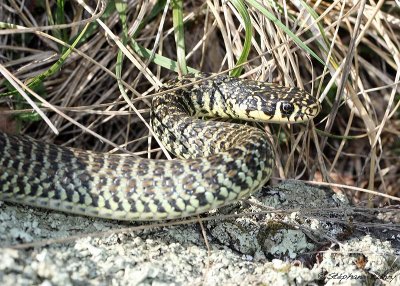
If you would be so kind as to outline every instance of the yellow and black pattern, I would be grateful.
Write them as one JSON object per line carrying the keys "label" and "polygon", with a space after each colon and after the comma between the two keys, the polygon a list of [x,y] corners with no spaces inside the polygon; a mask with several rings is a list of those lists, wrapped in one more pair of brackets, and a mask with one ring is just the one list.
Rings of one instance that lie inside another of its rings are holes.
{"label": "yellow and black pattern", "polygon": [[84,151],[43,143],[28,137],[7,135],[0,132],[0,200],[20,203],[72,213],[122,220],[157,220],[179,218],[205,212],[240,199],[258,190],[270,177],[274,163],[274,153],[265,133],[254,127],[224,122],[201,120],[199,116],[214,116],[249,120],[294,123],[309,120],[319,112],[320,106],[317,100],[303,90],[225,76],[219,76],[209,79],[207,74],[187,75],[179,80],[173,80],[166,84],[164,89],[179,87],[189,83],[194,85],[153,97],[151,113],[152,127],[169,151],[175,154],[179,159],[171,160],[153,160]]}

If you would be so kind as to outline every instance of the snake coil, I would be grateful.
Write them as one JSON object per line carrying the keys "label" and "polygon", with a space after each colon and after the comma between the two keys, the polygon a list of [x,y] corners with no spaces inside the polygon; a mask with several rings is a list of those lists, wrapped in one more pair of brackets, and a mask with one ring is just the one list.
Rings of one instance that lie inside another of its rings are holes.
{"label": "snake coil", "polygon": [[[151,116],[152,127],[167,149],[179,158],[174,160],[154,160],[85,151],[44,143],[25,136],[13,136],[0,132],[0,200],[13,202],[78,214],[122,220],[158,220],[179,218],[201,213],[236,201],[258,190],[268,181],[275,163],[274,152],[264,131],[251,126],[218,121],[204,121],[201,117],[233,118],[255,121],[286,123],[304,122],[316,116],[320,109],[319,101],[301,89],[284,87],[273,84],[224,76],[197,74],[170,81],[162,89],[165,93],[155,96],[152,101]],[[166,92],[170,89],[179,87],[178,91]]]}

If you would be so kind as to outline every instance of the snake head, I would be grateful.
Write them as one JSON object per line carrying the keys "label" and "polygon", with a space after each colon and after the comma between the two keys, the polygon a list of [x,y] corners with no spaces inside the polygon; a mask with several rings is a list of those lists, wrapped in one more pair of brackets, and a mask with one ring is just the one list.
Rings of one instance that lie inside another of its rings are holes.
{"label": "snake head", "polygon": [[321,111],[321,106],[317,98],[303,90],[295,87],[286,87],[270,83],[259,82],[244,80],[237,94],[231,97],[233,104],[229,104],[232,106],[232,113],[235,117],[246,120],[257,121],[263,121],[277,123],[294,123],[305,122],[315,117]]}

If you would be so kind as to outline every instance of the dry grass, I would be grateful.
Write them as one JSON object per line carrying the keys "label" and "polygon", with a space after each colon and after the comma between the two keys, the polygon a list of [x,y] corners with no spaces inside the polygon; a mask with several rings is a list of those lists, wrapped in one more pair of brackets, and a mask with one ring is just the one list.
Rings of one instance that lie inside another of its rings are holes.
{"label": "dry grass", "polygon": [[[267,6],[268,10],[298,36],[327,64],[323,65],[303,51],[275,24],[254,9],[250,10],[251,23],[255,30],[251,49],[242,77],[275,82],[289,86],[300,86],[318,96],[323,104],[323,112],[313,123],[306,126],[266,126],[273,139],[277,155],[277,162],[273,181],[290,178],[329,182],[358,187],[354,190],[335,187],[337,191],[345,191],[357,205],[366,205],[371,198],[375,206],[386,206],[399,203],[393,197],[400,197],[400,114],[399,110],[400,38],[400,10],[395,1],[345,1],[312,1],[308,4],[318,14],[313,18],[307,9],[287,1],[277,3],[275,7]],[[122,151],[160,159],[165,156],[147,128],[151,98],[164,81],[177,74],[137,54],[130,46],[124,47],[121,19],[113,8],[105,18],[98,18],[104,11],[103,2],[87,1],[95,12],[91,15],[79,1],[68,1],[64,10],[65,27],[54,24],[56,6],[53,1],[29,1],[7,0],[0,4],[0,22],[19,25],[18,29],[7,27],[0,30],[0,71],[23,90],[32,78],[48,70],[56,61],[87,23],[93,23],[87,30],[94,29],[77,47],[53,75],[45,77],[31,94],[34,103],[28,105],[22,96],[0,96],[1,114],[12,116],[2,120],[21,127],[21,132],[47,141],[69,146],[99,151]],[[184,10],[186,55],[187,65],[200,71],[225,72],[233,68],[243,48],[244,29],[232,4],[222,4],[217,1],[194,1],[185,1]],[[171,60],[175,60],[177,55],[170,9],[161,9],[141,30],[139,23],[149,15],[156,1],[130,1],[125,12],[129,35],[144,47]],[[37,104],[49,121],[33,121],[39,117],[32,115],[32,107]],[[5,80],[0,77],[0,94],[12,90]],[[369,189],[389,196],[368,196],[361,189]],[[116,67],[122,67],[122,82],[117,81]],[[124,61],[118,62],[117,55],[120,50],[124,55]],[[120,93],[122,86],[127,94]]]}

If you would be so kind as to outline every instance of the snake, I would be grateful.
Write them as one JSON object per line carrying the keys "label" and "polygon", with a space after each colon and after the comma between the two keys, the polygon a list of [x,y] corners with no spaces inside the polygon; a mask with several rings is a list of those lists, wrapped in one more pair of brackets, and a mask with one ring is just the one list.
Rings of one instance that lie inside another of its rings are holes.
{"label": "snake", "polygon": [[[123,156],[119,154],[99,153],[60,146],[43,142],[24,135],[10,135],[0,131],[0,200],[15,203],[80,215],[128,221],[147,221],[177,219],[204,213],[235,202],[249,196],[261,188],[270,179],[275,163],[274,149],[265,130],[250,121],[287,124],[309,121],[317,115],[321,108],[318,99],[300,88],[282,86],[272,83],[221,75],[201,73],[187,75],[167,81],[152,99],[150,114],[151,128],[166,149],[177,158],[171,160],[142,158],[138,156]],[[243,120],[251,123],[242,124]]]}

